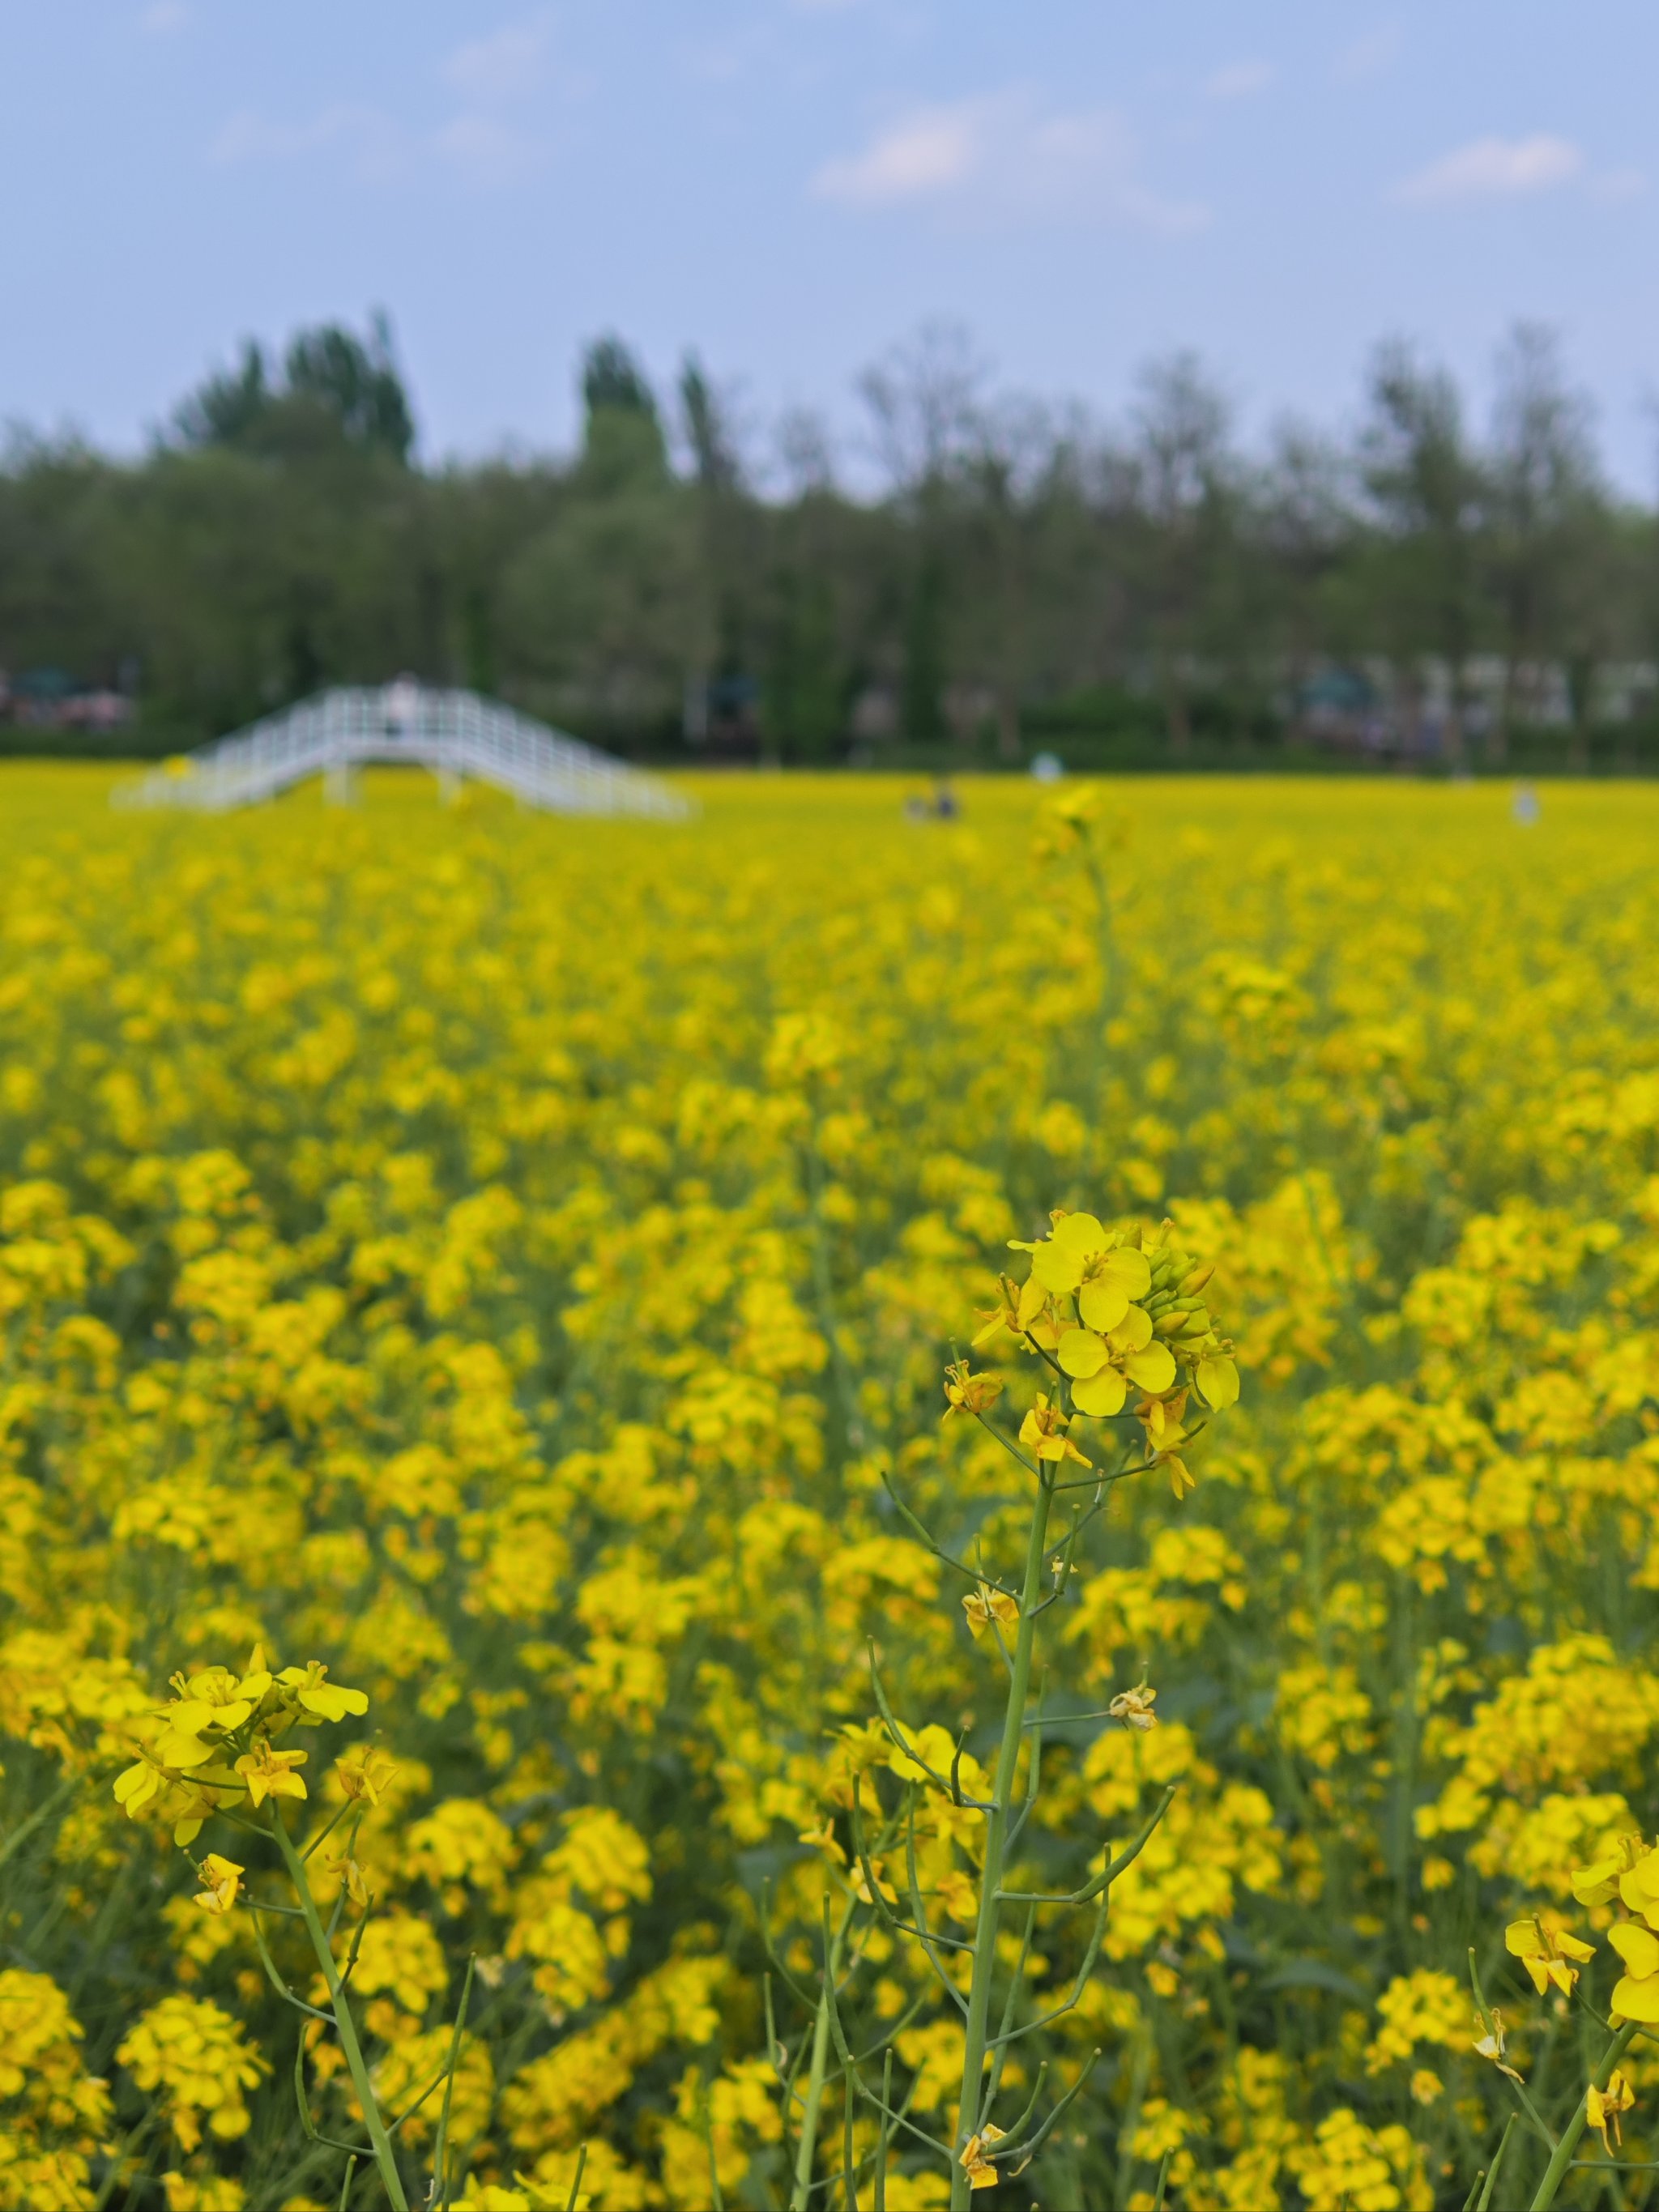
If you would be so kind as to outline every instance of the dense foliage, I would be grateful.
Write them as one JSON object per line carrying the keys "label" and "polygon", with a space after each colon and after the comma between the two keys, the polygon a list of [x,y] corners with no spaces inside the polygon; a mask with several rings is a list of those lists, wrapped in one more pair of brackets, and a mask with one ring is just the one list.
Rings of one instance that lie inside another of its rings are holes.
{"label": "dense foliage", "polygon": [[1320,736],[1481,762],[1510,756],[1575,758],[1649,756],[1653,684],[1612,681],[1612,671],[1650,660],[1659,633],[1659,547],[1651,518],[1606,486],[1587,413],[1547,334],[1522,328],[1503,354],[1492,423],[1478,434],[1453,381],[1397,344],[1378,351],[1351,436],[1285,426],[1262,451],[1243,451],[1223,391],[1188,357],[1153,364],[1121,422],[991,392],[963,345],[935,331],[871,370],[860,386],[868,435],[838,452],[825,425],[797,414],[763,429],[690,361],[669,405],[614,339],[586,356],[581,450],[568,459],[515,453],[475,463],[412,463],[412,412],[382,326],[367,344],[335,328],[301,334],[278,369],[257,346],[189,398],[143,459],[117,463],[73,441],[15,440],[0,474],[0,666],[131,689],[154,745],[195,743],[328,681],[381,682],[402,671],[499,692],[553,721],[639,752],[680,746],[688,684],[705,697],[712,747],[829,761],[864,739],[978,747],[988,760],[1063,739],[1069,758],[1145,765]]}
{"label": "dense foliage", "polygon": [[[1029,1481],[994,1433],[945,1409],[945,1366],[982,1335],[951,1401],[1064,1456],[1036,1362],[994,1324],[1042,1310],[996,1283],[1060,1205],[1100,1217],[1050,1286],[1118,1267],[1123,1295],[1076,1310],[1106,1331],[1158,1270],[1087,1256],[1170,1218],[1237,1351],[1242,1401],[1169,1467],[1125,1481],[1080,1538],[1045,1625],[1043,1787],[1010,1864],[1029,1887],[1069,1891],[1179,1783],[1170,1811],[1118,1884],[1080,2002],[1009,2059],[1002,2126],[1048,2068],[1078,2099],[1008,2202],[1146,2207],[1167,2153],[1167,2202],[1202,2212],[1461,2206],[1512,2092],[1474,2044],[1466,1946],[1548,2124],[1580,2094],[1615,1960],[1529,1983],[1503,1928],[1517,1912],[1594,1942],[1619,1880],[1569,1889],[1607,1839],[1658,1820],[1659,1575],[1659,1023],[1650,799],[1565,790],[1528,825],[1486,789],[1143,785],[1091,824],[1007,782],[969,784],[961,819],[906,821],[879,781],[709,781],[687,825],[558,823],[372,774],[358,814],[296,799],[216,822],[111,815],[100,770],[10,769],[0,882],[0,2204],[198,2209],[335,2203],[343,2161],[301,2131],[293,2071],[302,2029],[317,2124],[351,2135],[344,2062],[273,1992],[238,1881],[277,1897],[275,1850],[228,1822],[156,1824],[136,1753],[177,1673],[169,1729],[263,1728],[236,1771],[302,1824],[357,1807],[356,1852],[312,1862],[362,1936],[353,1984],[377,2095],[397,2106],[442,2061],[468,1954],[479,1963],[447,2124],[475,2205],[564,2204],[580,2148],[594,2206],[738,2204],[782,2204],[795,2127],[765,2027],[798,2052],[829,1900],[872,1901],[850,1818],[919,1792],[918,1878],[939,1928],[970,1917],[979,1818],[927,1780],[956,1756],[972,1798],[995,1748]],[[875,1914],[845,1990],[846,2029],[863,2046],[891,2032],[911,2124],[950,2140],[963,2032],[927,1963]],[[1067,1990],[1090,1931],[1045,1907],[1019,1976],[1039,2009]],[[829,2083],[815,2202],[839,2203],[843,2148],[871,2157],[871,2122]],[[1082,1455],[1096,1462],[1122,1393],[1073,1331]],[[945,2202],[941,2161],[900,2129],[884,2196],[891,2212]],[[1659,2067],[1636,2045],[1624,2155],[1650,2147]],[[969,1591],[918,1543],[888,1488],[988,1579]],[[297,1923],[265,1922],[274,1967],[319,2001]],[[414,2185],[434,2141],[429,2106],[401,2135]],[[878,1717],[871,1647],[892,1711],[921,1769]],[[872,1874],[908,1889],[902,1844]]]}

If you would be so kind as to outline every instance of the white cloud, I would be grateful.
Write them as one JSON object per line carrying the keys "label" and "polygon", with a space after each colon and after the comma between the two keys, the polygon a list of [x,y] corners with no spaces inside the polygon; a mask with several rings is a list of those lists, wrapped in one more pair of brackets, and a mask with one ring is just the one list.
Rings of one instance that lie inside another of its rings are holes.
{"label": "white cloud", "polygon": [[552,29],[551,16],[544,9],[457,48],[442,64],[443,77],[470,101],[488,105],[509,100],[535,89],[542,79]]}
{"label": "white cloud", "polygon": [[933,194],[957,185],[973,173],[981,162],[988,103],[970,101],[951,106],[917,108],[882,132],[859,155],[831,160],[817,170],[812,187],[818,197],[866,207]]}
{"label": "white cloud", "polygon": [[[544,164],[550,149],[546,139],[508,119],[501,111],[541,91],[546,82],[548,60],[554,29],[553,10],[542,8],[454,49],[441,65],[444,80],[462,97],[462,106],[431,137],[429,149],[472,185],[500,187],[520,180]],[[580,88],[574,79],[556,88],[567,97]]]}
{"label": "white cloud", "polygon": [[541,167],[551,151],[548,140],[482,106],[464,109],[428,135],[411,136],[377,109],[342,103],[297,122],[272,121],[252,108],[237,112],[222,125],[209,147],[209,158],[216,164],[281,163],[344,157],[361,180],[384,184],[406,176],[419,164],[438,161],[474,185],[495,186],[514,183]]}
{"label": "white cloud", "polygon": [[1384,73],[1398,58],[1401,44],[1401,29],[1397,22],[1387,22],[1352,42],[1339,54],[1334,66],[1334,74],[1340,82],[1358,82]]}
{"label": "white cloud", "polygon": [[396,127],[379,110],[345,103],[329,107],[309,120],[295,124],[273,123],[252,110],[241,110],[227,119],[209,145],[209,158],[216,164],[231,165],[252,161],[285,161],[331,150],[345,150],[361,175],[380,180],[401,167],[401,150]]}
{"label": "white cloud", "polygon": [[544,142],[495,117],[471,111],[457,115],[437,132],[434,142],[436,150],[473,183],[495,186],[516,181],[540,166],[548,154]]}
{"label": "white cloud", "polygon": [[1266,89],[1273,82],[1275,72],[1271,65],[1261,60],[1243,60],[1217,70],[1205,82],[1201,88],[1205,96],[1214,100],[1228,101],[1250,97]]}
{"label": "white cloud", "polygon": [[1121,115],[1104,108],[1066,112],[1047,110],[1030,92],[1018,88],[960,101],[920,106],[896,118],[858,152],[822,164],[810,183],[815,197],[859,210],[926,204],[992,222],[1040,215],[1115,221],[1166,232],[1192,229],[1208,219],[1202,206],[1163,199],[1137,179],[1138,147]]}
{"label": "white cloud", "polygon": [[1396,186],[1393,197],[1407,205],[1429,206],[1470,200],[1514,198],[1551,189],[1570,181],[1583,168],[1583,154],[1571,142],[1553,134],[1540,133],[1510,141],[1493,135],[1475,139],[1426,166]]}
{"label": "white cloud", "polygon": [[183,0],[152,0],[152,3],[143,9],[139,18],[140,27],[149,36],[167,36],[181,31],[189,21],[189,11]]}

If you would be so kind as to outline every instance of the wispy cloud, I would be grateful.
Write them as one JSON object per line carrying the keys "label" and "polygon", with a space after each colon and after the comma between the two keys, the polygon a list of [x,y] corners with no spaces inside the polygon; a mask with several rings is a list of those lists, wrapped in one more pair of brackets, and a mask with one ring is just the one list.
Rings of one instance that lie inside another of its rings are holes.
{"label": "wispy cloud", "polygon": [[817,172],[812,187],[818,197],[866,208],[948,191],[970,177],[981,161],[988,102],[969,102],[915,108],[883,131],[860,154],[830,160]]}
{"label": "wispy cloud", "polygon": [[438,131],[433,142],[439,154],[471,182],[487,186],[514,183],[541,167],[549,156],[547,142],[498,116],[468,110],[453,118]]}
{"label": "wispy cloud", "polygon": [[404,150],[397,127],[378,109],[354,104],[336,104],[306,121],[293,123],[273,122],[251,109],[240,110],[227,119],[209,145],[209,158],[216,164],[229,165],[263,161],[285,161],[327,151],[345,152],[361,176],[382,180],[403,166]]}
{"label": "wispy cloud", "polygon": [[143,8],[139,16],[140,28],[149,36],[165,36],[173,34],[184,29],[189,21],[189,10],[184,0],[152,0],[152,3]]}
{"label": "wispy cloud", "polygon": [[467,182],[483,187],[501,187],[520,180],[544,164],[551,150],[549,141],[532,127],[512,118],[513,108],[545,90],[555,25],[552,10],[543,8],[453,49],[441,66],[442,79],[461,97],[462,106],[433,134],[429,149]]}
{"label": "wispy cloud", "polygon": [[1547,132],[1512,139],[1487,135],[1457,148],[1400,182],[1392,196],[1404,204],[1429,207],[1469,201],[1513,198],[1549,190],[1568,183],[1583,169],[1583,155],[1570,140]]}
{"label": "wispy cloud", "polygon": [[1251,97],[1263,91],[1273,82],[1275,72],[1272,65],[1258,58],[1237,62],[1214,70],[1200,87],[1206,98],[1220,101],[1231,101]]}
{"label": "wispy cloud", "polygon": [[444,60],[441,74],[453,88],[471,101],[493,105],[520,98],[538,88],[544,77],[554,26],[549,11],[540,11],[459,46]]}
{"label": "wispy cloud", "polygon": [[1399,56],[1402,41],[1401,26],[1390,21],[1354,40],[1338,54],[1332,71],[1339,82],[1358,82],[1377,76],[1391,67]]}
{"label": "wispy cloud", "polygon": [[919,106],[896,117],[857,152],[825,161],[812,177],[810,189],[820,199],[864,210],[928,204],[984,223],[1037,216],[1111,221],[1163,232],[1190,231],[1208,219],[1202,206],[1164,198],[1139,180],[1137,143],[1121,115],[1108,107],[1067,112],[1048,107],[1030,90],[1017,88],[960,101]]}

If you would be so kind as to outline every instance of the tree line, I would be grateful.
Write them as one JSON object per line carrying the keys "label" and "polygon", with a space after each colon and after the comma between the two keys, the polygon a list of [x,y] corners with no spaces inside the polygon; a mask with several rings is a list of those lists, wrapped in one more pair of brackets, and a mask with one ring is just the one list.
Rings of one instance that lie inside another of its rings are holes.
{"label": "tree line", "polygon": [[256,343],[188,396],[136,459],[15,430],[0,464],[0,654],[18,711],[50,680],[112,688],[137,702],[137,744],[163,750],[235,727],[329,683],[379,683],[403,672],[500,696],[560,726],[635,753],[1018,760],[1054,746],[1079,765],[1239,759],[1305,745],[1463,764],[1656,757],[1650,660],[1659,649],[1659,518],[1609,485],[1591,416],[1548,330],[1519,325],[1502,347],[1490,419],[1477,424],[1455,378],[1402,341],[1376,349],[1348,434],[1289,422],[1247,452],[1223,386],[1189,354],[1151,362],[1121,420],[1106,423],[1085,407],[994,393],[960,334],[928,328],[859,380],[862,441],[852,456],[810,412],[757,426],[692,356],[663,393],[619,338],[594,342],[581,362],[582,439],[575,453],[420,465],[412,404],[384,320],[362,335],[332,325],[299,333],[279,359]]}

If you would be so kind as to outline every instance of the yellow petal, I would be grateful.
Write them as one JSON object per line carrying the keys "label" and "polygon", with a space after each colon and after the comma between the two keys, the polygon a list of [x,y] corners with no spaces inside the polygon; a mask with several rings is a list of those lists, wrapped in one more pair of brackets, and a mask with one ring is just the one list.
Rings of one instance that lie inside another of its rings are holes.
{"label": "yellow petal", "polygon": [[1033,1254],[1031,1279],[1049,1291],[1063,1293],[1075,1290],[1083,1279],[1086,1261],[1082,1255],[1056,1242],[1049,1241],[1038,1245]]}
{"label": "yellow petal", "polygon": [[1153,1333],[1151,1317],[1142,1307],[1131,1304],[1121,1321],[1109,1334],[1113,1347],[1120,1352],[1139,1351],[1150,1342]]}
{"label": "yellow petal", "polygon": [[1085,1284],[1079,1294],[1078,1305],[1080,1318],[1086,1328],[1103,1334],[1120,1325],[1129,1306],[1129,1296],[1121,1285],[1109,1279],[1098,1279]]}
{"label": "yellow petal", "polygon": [[1617,1857],[1597,1862],[1588,1867],[1574,1869],[1570,1876],[1573,1895],[1581,1904],[1590,1905],[1605,1901],[1616,1893],[1621,1864]]}
{"label": "yellow petal", "polygon": [[1196,1371],[1198,1389],[1205,1401],[1213,1410],[1224,1410],[1235,1403],[1239,1396],[1239,1376],[1236,1364],[1230,1357],[1216,1357],[1199,1361]]}
{"label": "yellow petal", "polygon": [[1639,1979],[1626,1976],[1615,1985],[1612,1998],[1612,2010],[1614,2014],[1646,2024],[1659,2024],[1659,1976]]}
{"label": "yellow petal", "polygon": [[1505,1930],[1505,1948],[1512,1955],[1523,1957],[1540,1949],[1541,1939],[1536,1919],[1528,1917],[1509,1923]]}
{"label": "yellow petal", "polygon": [[302,1707],[331,1721],[337,1722],[349,1715],[363,1715],[368,1709],[368,1698],[362,1692],[328,1684],[300,1692],[299,1703]]}
{"label": "yellow petal", "polygon": [[1076,1382],[1073,1393],[1073,1404],[1081,1413],[1095,1418],[1109,1418],[1121,1412],[1127,1396],[1124,1376],[1115,1367],[1106,1366],[1093,1376]]}
{"label": "yellow petal", "polygon": [[171,1729],[164,1732],[155,1747],[155,1756],[163,1765],[182,1770],[186,1770],[204,1765],[213,1755],[214,1747],[192,1735]]}
{"label": "yellow petal", "polygon": [[1176,1379],[1176,1362],[1167,1346],[1160,1341],[1155,1341],[1127,1357],[1124,1364],[1127,1375],[1146,1391],[1155,1394],[1168,1390]]}
{"label": "yellow petal", "polygon": [[1103,1227],[1096,1217],[1087,1212],[1076,1212],[1066,1216],[1054,1225],[1049,1243],[1076,1253],[1086,1261],[1106,1249],[1107,1237]]}
{"label": "yellow petal", "polygon": [[[1640,1978],[1659,1976],[1659,1938],[1645,1928],[1633,1923],[1622,1923],[1614,1926],[1608,1933],[1608,1942],[1625,1961],[1630,1975]],[[1632,2013],[1631,2017],[1643,2016]]]}
{"label": "yellow petal", "polygon": [[1558,1933],[1555,1939],[1558,1949],[1567,1959],[1582,1962],[1590,1960],[1595,1954],[1595,1946],[1563,1931]]}
{"label": "yellow petal", "polygon": [[1145,1297],[1151,1286],[1151,1267],[1144,1253],[1133,1247],[1124,1246],[1115,1249],[1107,1255],[1101,1270],[1107,1279],[1116,1283],[1131,1300]]}
{"label": "yellow petal", "polygon": [[1101,1337],[1090,1329],[1075,1328],[1066,1330],[1061,1335],[1056,1354],[1059,1364],[1066,1374],[1075,1378],[1085,1378],[1096,1374],[1107,1361],[1107,1347]]}

